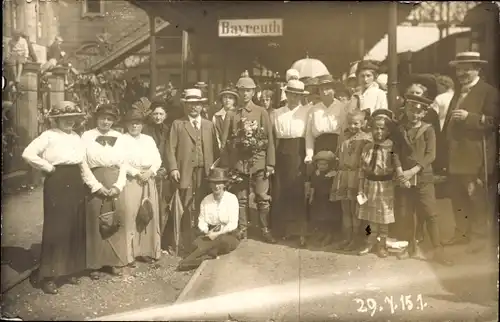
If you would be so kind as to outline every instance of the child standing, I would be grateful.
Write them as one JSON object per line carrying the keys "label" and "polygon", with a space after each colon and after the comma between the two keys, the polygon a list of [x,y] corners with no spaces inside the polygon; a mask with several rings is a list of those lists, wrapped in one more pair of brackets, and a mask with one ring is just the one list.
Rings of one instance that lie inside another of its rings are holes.
{"label": "child standing", "polygon": [[309,206],[309,220],[313,228],[317,233],[317,241],[323,246],[328,245],[332,240],[331,230],[330,227],[339,227],[339,220],[332,220],[332,204],[330,200],[330,192],[335,174],[332,170],[335,159],[334,153],[330,151],[319,151],[313,158],[315,169],[310,178],[310,186],[308,200]]}
{"label": "child standing", "polygon": [[395,152],[394,143],[391,137],[394,125],[393,121],[394,115],[390,110],[381,109],[374,112],[371,118],[371,129],[373,141],[365,145],[361,153],[359,179],[358,197],[359,209],[358,218],[368,222],[367,231],[368,235],[365,247],[359,251],[358,256],[366,255],[374,249],[379,257],[384,258],[388,256],[386,245],[386,240],[388,236],[388,225],[395,222],[394,211],[394,180],[396,171],[399,167],[398,175],[402,173],[399,158]]}
{"label": "child standing", "polygon": [[432,164],[436,155],[436,135],[433,126],[422,121],[432,101],[424,97],[408,94],[406,98],[404,110],[406,117],[404,123],[399,126],[405,142],[398,151],[403,171],[398,177],[402,187],[397,189],[399,205],[397,213],[399,217],[396,226],[400,228],[398,239],[409,241],[408,253],[412,258],[416,253],[416,230],[414,216],[427,224],[429,234],[434,250],[434,260],[444,265],[451,265],[450,261],[445,258],[441,241],[437,217],[433,169]]}
{"label": "child standing", "polygon": [[349,113],[347,119],[348,127],[344,132],[342,142],[339,147],[338,154],[339,161],[337,174],[334,179],[330,195],[330,201],[341,201],[342,211],[342,227],[344,239],[340,246],[343,250],[353,250],[358,240],[359,226],[359,220],[357,216],[357,203],[356,198],[358,190],[358,179],[360,160],[362,150],[365,145],[372,140],[371,135],[362,131],[365,124],[365,111],[355,110]]}
{"label": "child standing", "polygon": [[22,35],[20,31],[14,31],[13,36],[9,43],[9,48],[7,60],[12,69],[12,73],[15,79],[14,79],[16,86],[20,82],[21,74],[22,76],[23,67],[26,62],[29,55],[29,51],[28,44],[26,40]]}

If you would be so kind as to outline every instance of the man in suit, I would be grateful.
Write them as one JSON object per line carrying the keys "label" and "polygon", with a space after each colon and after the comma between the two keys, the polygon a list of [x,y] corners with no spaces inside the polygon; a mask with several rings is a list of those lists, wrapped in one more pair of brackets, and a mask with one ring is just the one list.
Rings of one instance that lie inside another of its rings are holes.
{"label": "man in suit", "polygon": [[486,182],[494,183],[492,179],[496,163],[496,154],[495,137],[498,126],[499,109],[498,90],[484,82],[479,76],[481,68],[488,62],[480,59],[480,54],[476,52],[457,53],[455,60],[451,61],[450,65],[454,67],[459,84],[448,109],[443,128],[447,143],[446,150],[447,170],[450,187],[450,194],[456,222],[456,233],[449,244],[467,243],[471,240],[472,221],[481,222],[482,235],[488,235],[487,230],[494,227],[487,227],[485,223],[486,216],[491,216],[494,208],[494,196],[485,194],[486,190],[492,191],[491,187],[486,186]]}
{"label": "man in suit", "polygon": [[[205,179],[208,175],[211,167],[219,155],[219,150],[215,128],[212,122],[201,117],[200,113],[206,100],[202,95],[201,89],[187,89],[181,99],[185,112],[185,116],[179,119],[173,121],[166,147],[167,169],[172,180],[178,185],[179,191],[185,214],[184,218],[190,218],[181,224],[184,228],[181,230],[189,229],[190,232],[197,224],[195,222],[201,201],[208,194],[208,187]],[[191,225],[187,227],[184,225]]]}
{"label": "man in suit", "polygon": [[[264,108],[254,104],[252,100],[256,86],[253,80],[247,76],[243,76],[238,81],[236,85],[240,98],[238,106],[236,110],[228,112],[225,118],[222,132],[221,145],[223,153],[222,163],[229,168],[238,172],[243,180],[233,185],[233,190],[239,201],[239,234],[240,238],[245,239],[247,234],[249,203],[249,190],[253,190],[258,211],[260,224],[262,231],[262,235],[265,241],[272,243],[276,242],[269,230],[270,204],[271,198],[269,194],[269,176],[274,172],[275,160],[275,150],[272,126],[270,120],[269,115]],[[242,120],[256,121],[259,128],[263,128],[263,130],[268,139],[267,149],[251,156],[243,155],[234,143],[233,136],[242,124]]]}

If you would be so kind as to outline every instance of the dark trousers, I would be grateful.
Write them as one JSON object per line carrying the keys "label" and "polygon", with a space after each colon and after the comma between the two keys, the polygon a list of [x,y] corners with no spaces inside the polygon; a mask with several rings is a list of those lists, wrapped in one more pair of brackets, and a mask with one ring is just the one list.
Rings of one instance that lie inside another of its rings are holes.
{"label": "dark trousers", "polygon": [[233,231],[229,233],[223,234],[212,240],[206,236],[201,236],[196,239],[194,243],[196,244],[196,249],[178,264],[181,266],[197,267],[206,259],[214,258],[220,255],[228,254],[229,253],[236,249],[239,244],[239,240],[235,235]]}
{"label": "dark trousers", "polygon": [[494,208],[494,202],[495,198],[494,193],[487,197],[486,192],[484,188],[476,185],[472,195],[468,190],[468,186],[470,182],[474,182],[476,178],[471,176],[461,175],[450,175],[448,179],[448,191],[452,204],[456,224],[455,233],[456,237],[471,237],[472,229],[474,224],[481,228],[480,235],[487,235],[487,222],[488,216],[491,216]]}
{"label": "dark trousers", "polygon": [[441,247],[441,243],[438,219],[436,209],[435,187],[433,183],[419,183],[417,186],[409,188],[397,188],[396,195],[397,200],[396,205],[396,211],[397,217],[394,226],[396,229],[396,237],[401,240],[407,240],[412,243],[416,241],[417,226],[419,222],[425,222],[431,239],[432,245],[436,248]]}
{"label": "dark trousers", "polygon": [[237,197],[239,202],[239,228],[243,229],[248,227],[249,196],[252,191],[255,195],[255,201],[257,205],[257,209],[259,214],[259,223],[262,229],[267,229],[269,225],[270,202],[271,198],[268,194],[269,186],[269,179],[265,175],[264,171],[260,171],[250,176],[246,175],[242,175],[243,180],[232,187],[231,190]]}

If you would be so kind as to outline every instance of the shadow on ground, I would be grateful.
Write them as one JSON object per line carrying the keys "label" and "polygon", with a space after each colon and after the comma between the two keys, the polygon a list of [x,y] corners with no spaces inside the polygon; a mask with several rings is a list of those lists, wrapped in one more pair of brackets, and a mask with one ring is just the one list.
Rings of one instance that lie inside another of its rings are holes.
{"label": "shadow on ground", "polygon": [[1,264],[6,265],[16,271],[17,273],[21,273],[33,268],[37,264],[41,250],[41,243],[33,244],[32,245],[29,250],[21,247],[1,247]]}

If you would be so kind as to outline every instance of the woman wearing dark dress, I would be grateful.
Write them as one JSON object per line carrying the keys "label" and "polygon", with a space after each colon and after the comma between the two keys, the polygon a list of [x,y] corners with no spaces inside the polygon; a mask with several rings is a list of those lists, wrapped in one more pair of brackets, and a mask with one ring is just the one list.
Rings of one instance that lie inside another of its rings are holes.
{"label": "woman wearing dark dress", "polygon": [[[168,210],[168,205],[172,195],[171,182],[166,177],[167,173],[164,167],[166,163],[166,144],[169,133],[169,125],[166,124],[167,112],[166,104],[162,101],[156,100],[151,103],[150,109],[151,113],[148,121],[144,127],[143,134],[149,135],[153,138],[160,153],[162,162],[162,166],[158,171],[156,177],[156,184],[158,192],[160,215],[160,227],[162,234],[162,239],[165,239],[163,235],[169,215]],[[163,241],[162,245],[168,244],[168,242]]]}
{"label": "woman wearing dark dress", "polygon": [[42,239],[42,248],[37,278],[42,284],[42,288],[45,293],[58,294],[58,282],[63,278],[71,284],[79,284],[79,280],[74,276],[85,270],[86,239],[85,208],[85,188],[82,176],[85,150],[80,137],[73,130],[76,120],[84,116],[81,110],[75,103],[68,101],[62,101],[49,111],[49,118],[54,119],[57,126],[44,132],[30,143],[23,152],[22,157],[32,166],[43,171],[46,176],[44,182],[43,203],[44,217]]}

